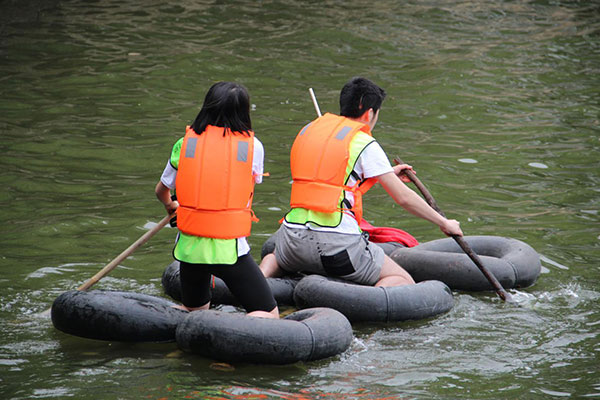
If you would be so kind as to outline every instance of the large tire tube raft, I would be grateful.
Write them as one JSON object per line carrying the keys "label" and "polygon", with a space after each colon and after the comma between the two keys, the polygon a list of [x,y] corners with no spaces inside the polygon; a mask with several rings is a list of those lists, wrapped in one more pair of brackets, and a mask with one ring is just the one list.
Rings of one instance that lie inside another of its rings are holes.
{"label": "large tire tube raft", "polygon": [[[492,290],[493,288],[481,271],[463,251],[453,239],[447,238],[429,242],[410,248],[403,248],[395,250],[390,256],[393,260],[403,267],[417,282],[434,279],[446,283],[451,289],[469,291],[477,291]],[[495,276],[505,289],[531,286],[537,279],[541,271],[541,266],[539,254],[527,244],[518,240],[504,237],[490,236],[466,236],[465,239],[475,253],[479,255],[483,265]]]}
{"label": "large tire tube raft", "polygon": [[212,310],[203,310],[191,312],[177,328],[176,337],[178,346],[184,351],[227,362],[244,362],[266,364],[285,364],[322,359],[336,355],[346,350],[350,345],[353,337],[351,325],[343,315],[335,310],[323,308],[313,308],[295,312],[282,319],[261,318]]}
{"label": "large tire tube raft", "polygon": [[439,281],[427,281],[412,285],[389,287],[364,286],[324,277],[319,275],[311,275],[302,279],[296,286],[294,293],[294,299],[299,308],[316,307],[328,307],[337,310],[346,316],[350,322],[389,322],[425,319],[449,311],[454,305],[453,297],[449,288],[443,283]]}
{"label": "large tire tube raft", "polygon": [[174,342],[177,325],[189,314],[185,311],[173,308],[175,304],[165,299],[148,295],[130,292],[95,290],[90,292],[73,290],[61,294],[54,301],[51,310],[51,317],[53,325],[59,330],[68,334],[90,339],[126,342]]}
{"label": "large tire tube raft", "polygon": [[[294,305],[293,294],[295,286],[300,278],[290,278],[266,278],[276,301],[279,306],[286,305]],[[177,301],[181,302],[182,297],[179,270],[179,262],[175,261],[167,266],[163,273],[161,281],[165,294]],[[220,278],[215,277],[214,282],[214,287],[211,287],[211,304],[221,304],[239,306],[237,299],[232,295],[227,286]]]}
{"label": "large tire tube raft", "polygon": [[267,255],[273,253],[275,250],[275,239],[276,233],[274,233],[264,242],[262,247],[261,250],[261,259],[262,259]]}

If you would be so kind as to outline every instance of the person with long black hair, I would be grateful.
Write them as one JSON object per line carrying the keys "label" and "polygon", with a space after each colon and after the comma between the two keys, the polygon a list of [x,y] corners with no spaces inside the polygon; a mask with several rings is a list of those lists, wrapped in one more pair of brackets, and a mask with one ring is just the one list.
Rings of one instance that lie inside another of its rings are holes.
{"label": "person with long black hair", "polygon": [[[202,107],[192,125],[187,127],[185,136],[177,141],[172,149],[170,158],[155,189],[156,196],[163,204],[168,214],[177,211],[177,226],[180,231],[173,251],[174,258],[180,262],[180,273],[183,309],[189,311],[209,308],[211,275],[221,278],[249,315],[270,318],[279,318],[277,305],[270,288],[253,258],[246,238],[250,235],[251,223],[257,220],[251,208],[255,183],[262,183],[264,156],[264,149],[260,141],[255,137],[251,127],[249,94],[242,85],[231,82],[218,82],[211,87],[207,93]],[[175,190],[177,200],[172,199],[171,190]]]}

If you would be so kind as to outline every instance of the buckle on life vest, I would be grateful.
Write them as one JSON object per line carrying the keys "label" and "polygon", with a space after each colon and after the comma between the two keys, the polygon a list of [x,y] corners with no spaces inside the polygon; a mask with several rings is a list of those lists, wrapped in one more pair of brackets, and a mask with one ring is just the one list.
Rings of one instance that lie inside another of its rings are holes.
{"label": "buckle on life vest", "polygon": [[[362,197],[365,192],[376,182],[369,180],[373,178],[370,178],[363,181],[357,181],[352,187],[348,186],[344,186],[343,189],[352,193],[354,198],[354,206],[352,207],[339,208],[340,211],[354,217],[360,226],[362,219],[363,212],[362,211]],[[341,204],[349,205],[349,202],[345,197]],[[363,188],[360,187],[364,182],[368,185]]]}
{"label": "buckle on life vest", "polygon": [[251,209],[250,208],[251,217],[251,221],[254,222],[259,222],[259,218],[257,218],[253,210]]}
{"label": "buckle on life vest", "polygon": [[353,217],[353,218],[357,219],[357,214],[359,214],[355,212],[356,203],[357,191],[360,181],[357,181],[354,186],[351,187],[346,185],[342,186],[342,189],[352,193],[355,201],[355,206],[353,207],[350,203],[348,199],[344,197],[340,204],[340,207],[337,208],[337,211],[341,212]]}

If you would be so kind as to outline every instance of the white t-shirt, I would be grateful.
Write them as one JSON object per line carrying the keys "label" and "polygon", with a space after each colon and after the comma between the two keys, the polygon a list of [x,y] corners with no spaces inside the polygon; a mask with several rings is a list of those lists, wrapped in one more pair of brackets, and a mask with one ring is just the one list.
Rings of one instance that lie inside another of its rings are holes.
{"label": "white t-shirt", "polygon": [[[354,170],[361,180],[379,176],[389,172],[393,172],[393,169],[384,151],[379,144],[373,139],[364,149],[358,158],[354,167]],[[304,225],[289,223],[284,220],[285,225],[292,228],[303,229],[309,229],[317,231],[342,233],[349,234],[360,234],[361,231],[355,217],[349,213],[343,212],[341,223],[335,227],[325,227],[314,224],[308,223]],[[354,207],[354,197],[352,193],[348,191],[346,193],[346,198]],[[351,187],[356,184],[356,179],[351,175],[348,180],[347,186]]]}
{"label": "white t-shirt", "polygon": [[[261,142],[254,136],[254,146],[252,170],[256,184],[262,183],[264,167],[264,148]],[[167,187],[172,190],[175,189],[176,184],[177,170],[171,165],[170,161],[168,161],[161,176],[160,181]],[[237,239],[238,258],[239,257],[249,253],[250,247],[245,237]]]}

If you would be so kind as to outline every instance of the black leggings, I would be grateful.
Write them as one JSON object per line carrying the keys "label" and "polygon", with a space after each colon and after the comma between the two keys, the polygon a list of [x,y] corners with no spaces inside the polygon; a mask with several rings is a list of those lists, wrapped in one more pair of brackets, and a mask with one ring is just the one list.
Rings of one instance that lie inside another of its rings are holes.
{"label": "black leggings", "polygon": [[209,302],[211,298],[210,287],[211,275],[217,276],[223,280],[231,292],[247,312],[260,311],[271,312],[277,305],[272,293],[271,289],[255,261],[250,255],[247,254],[238,258],[236,264],[195,264],[180,262],[180,277],[182,293],[182,303],[189,308],[199,307]]}

